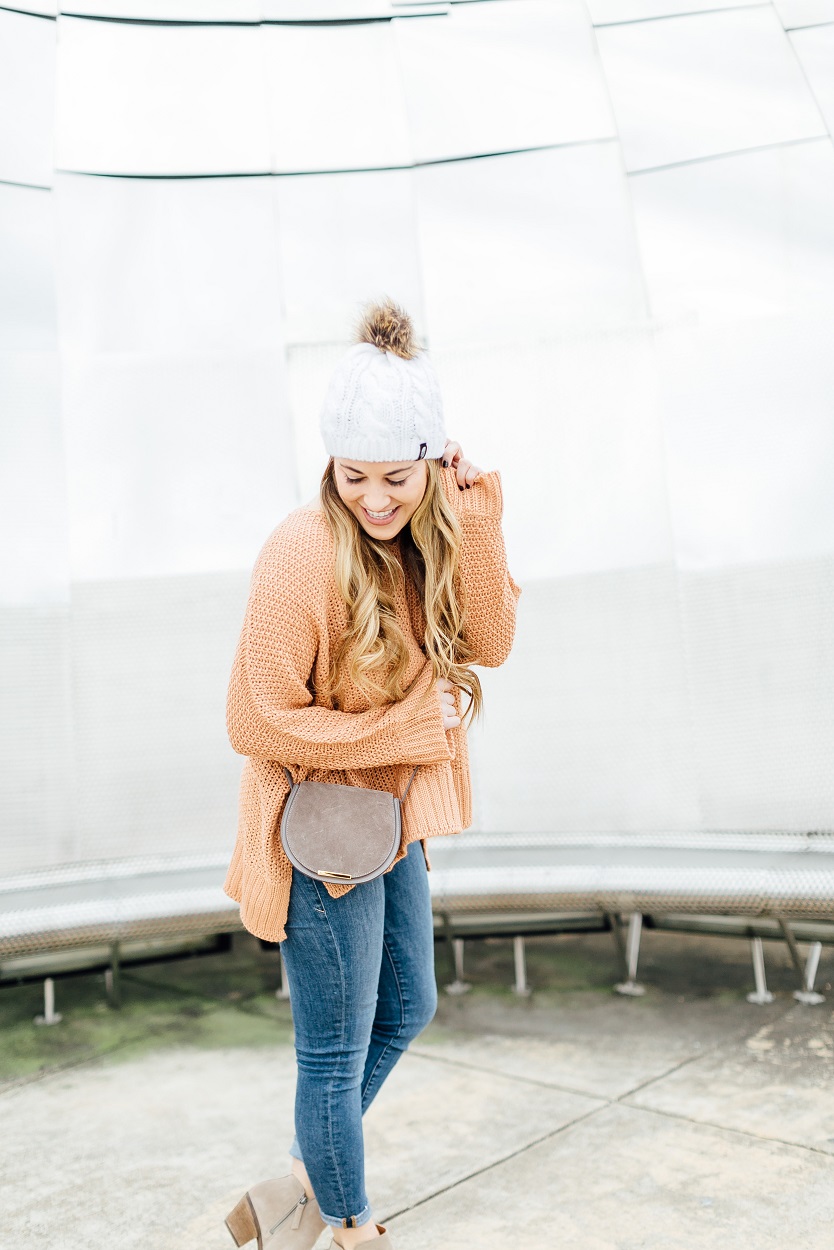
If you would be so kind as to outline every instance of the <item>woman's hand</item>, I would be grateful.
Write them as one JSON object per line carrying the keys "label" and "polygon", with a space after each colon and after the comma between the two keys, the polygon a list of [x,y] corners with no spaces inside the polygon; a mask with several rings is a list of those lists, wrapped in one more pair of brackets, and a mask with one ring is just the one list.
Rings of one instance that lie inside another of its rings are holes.
{"label": "woman's hand", "polygon": [[457,713],[454,694],[455,688],[454,684],[447,679],[441,677],[436,680],[435,687],[438,692],[443,720],[443,730],[448,730],[460,725],[461,720]]}
{"label": "woman's hand", "polygon": [[459,489],[469,488],[482,472],[480,468],[464,458],[460,444],[451,440],[447,440],[441,460],[443,467],[451,467],[455,472],[456,479]]}

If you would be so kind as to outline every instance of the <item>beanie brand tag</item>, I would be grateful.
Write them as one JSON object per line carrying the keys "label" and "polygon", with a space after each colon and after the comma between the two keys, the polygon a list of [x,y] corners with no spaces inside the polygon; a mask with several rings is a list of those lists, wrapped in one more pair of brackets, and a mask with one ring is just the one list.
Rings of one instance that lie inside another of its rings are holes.
{"label": "beanie brand tag", "polygon": [[426,458],[427,449],[427,445],[425,442],[421,442],[420,445],[418,459],[420,460]]}

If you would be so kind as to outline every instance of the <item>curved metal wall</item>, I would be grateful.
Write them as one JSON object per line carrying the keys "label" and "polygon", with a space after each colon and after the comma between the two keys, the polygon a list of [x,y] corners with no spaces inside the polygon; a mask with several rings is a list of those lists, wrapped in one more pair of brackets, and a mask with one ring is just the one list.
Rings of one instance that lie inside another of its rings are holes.
{"label": "curved metal wall", "polygon": [[315,490],[323,461],[316,416],[326,380],[360,300],[385,290],[410,307],[442,375],[450,429],[476,461],[503,470],[511,567],[524,586],[516,651],[504,669],[486,675],[487,719],[472,735],[477,828],[537,837],[624,838],[834,829],[834,628],[833,358],[834,302],[834,0],[719,5],[697,0],[499,0],[481,3],[151,3],[105,0],[60,15],[47,3],[0,10],[0,512],[2,827],[0,872],[149,853],[222,855],[233,839],[239,762],[226,743],[222,710],[229,667],[256,550],[278,519]]}

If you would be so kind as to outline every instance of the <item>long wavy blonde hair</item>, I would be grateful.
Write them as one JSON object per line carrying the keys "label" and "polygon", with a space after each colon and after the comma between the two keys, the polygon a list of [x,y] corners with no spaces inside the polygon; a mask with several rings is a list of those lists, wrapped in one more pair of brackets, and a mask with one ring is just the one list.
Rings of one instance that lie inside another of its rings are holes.
{"label": "long wavy blonde hair", "polygon": [[[347,675],[373,704],[395,702],[405,695],[404,681],[409,659],[406,638],[396,616],[394,597],[400,565],[390,543],[370,536],[338,493],[332,457],[321,480],[321,502],[335,540],[335,572],[337,584],[348,609],[348,629],[331,657],[330,678],[332,692],[336,699]],[[427,486],[421,502],[399,535],[404,571],[418,590],[425,618],[423,646],[436,678],[445,677],[469,696],[462,718],[470,721],[482,711],[482,690],[479,678],[470,668],[475,655],[467,637],[465,592],[457,577],[461,544],[461,527],[443,491],[436,460],[427,460]],[[409,316],[388,298],[367,306],[357,328],[356,342],[369,342],[408,360],[419,353]]]}

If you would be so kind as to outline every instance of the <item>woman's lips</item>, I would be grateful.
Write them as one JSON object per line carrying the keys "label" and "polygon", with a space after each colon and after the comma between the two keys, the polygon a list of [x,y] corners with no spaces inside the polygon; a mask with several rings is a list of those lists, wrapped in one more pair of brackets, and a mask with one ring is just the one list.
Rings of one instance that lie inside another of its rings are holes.
{"label": "woman's lips", "polygon": [[386,517],[375,517],[369,513],[367,509],[360,505],[363,513],[369,524],[377,526],[386,526],[393,520],[395,515],[399,508],[398,504]]}

